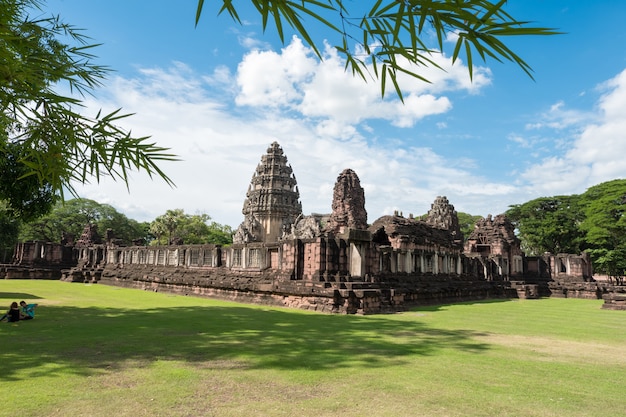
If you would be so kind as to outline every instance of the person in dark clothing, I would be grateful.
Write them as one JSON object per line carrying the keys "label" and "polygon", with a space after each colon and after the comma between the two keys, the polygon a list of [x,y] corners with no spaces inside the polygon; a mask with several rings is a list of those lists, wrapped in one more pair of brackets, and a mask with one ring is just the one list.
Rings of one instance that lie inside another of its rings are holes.
{"label": "person in dark clothing", "polygon": [[10,306],[10,308],[0,319],[0,321],[3,321],[6,317],[8,322],[15,322],[19,321],[22,315],[19,307],[17,303],[18,302],[12,302]]}

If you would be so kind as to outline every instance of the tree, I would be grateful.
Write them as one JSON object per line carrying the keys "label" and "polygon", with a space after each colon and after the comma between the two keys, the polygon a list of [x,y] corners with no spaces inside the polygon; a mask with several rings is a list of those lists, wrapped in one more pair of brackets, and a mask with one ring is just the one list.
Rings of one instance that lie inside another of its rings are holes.
{"label": "tree", "polygon": [[150,225],[150,231],[155,235],[156,239],[151,242],[152,245],[170,244],[174,241],[179,239],[186,244],[208,244],[206,243],[225,245],[232,243],[232,230],[230,226],[225,226],[215,222],[211,221],[211,217],[206,213],[191,215],[187,214],[181,209],[167,210],[165,214],[156,218]]}
{"label": "tree", "polygon": [[18,243],[18,238],[20,223],[21,222],[9,213],[4,203],[0,201],[0,263],[5,263],[9,261],[12,254],[14,246]]}
{"label": "tree", "polygon": [[469,237],[470,234],[474,231],[475,225],[478,220],[482,219],[482,216],[478,215],[472,215],[467,213],[461,212],[457,212],[457,215],[459,223],[460,229],[463,235],[465,240]]}
{"label": "tree", "polygon": [[540,255],[545,252],[556,253],[579,253],[584,247],[583,234],[579,227],[584,218],[584,214],[580,207],[580,198],[577,194],[569,196],[543,197],[518,205],[512,205],[505,213],[517,229],[522,243],[522,248],[528,255]]}
{"label": "tree", "polygon": [[[543,35],[558,34],[554,29],[532,26],[530,22],[517,20],[503,9],[507,1],[469,0],[458,1],[444,0],[379,0],[368,2],[356,2],[341,0],[320,1],[316,0],[289,1],[279,0],[251,0],[262,17],[263,30],[267,30],[268,22],[272,21],[281,40],[285,41],[285,26],[289,26],[322,58],[320,42],[308,34],[311,24],[308,18],[330,30],[330,36],[334,35],[339,39],[332,41],[334,47],[346,60],[346,67],[365,80],[370,77],[381,81],[381,95],[385,95],[387,78],[391,81],[398,96],[402,99],[402,94],[398,79],[398,74],[406,74],[424,81],[429,81],[419,74],[419,67],[426,66],[440,68],[432,56],[444,52],[444,41],[452,37],[457,38],[451,55],[453,63],[464,55],[467,62],[470,78],[473,74],[474,57],[476,53],[484,62],[488,58],[513,62],[532,78],[532,69],[523,59],[505,45],[503,39],[510,36]],[[226,12],[233,20],[241,24],[237,7],[232,0],[223,0],[218,14]],[[198,25],[204,6],[204,0],[198,0],[196,19]],[[427,33],[433,32],[436,39],[433,47],[425,40]]]}
{"label": "tree", "polygon": [[506,214],[517,227],[524,251],[528,254],[538,255],[544,252],[560,253],[578,253],[582,251],[589,252],[595,271],[621,280],[626,273],[626,179],[620,179],[602,183],[591,187],[581,195],[543,197],[518,205],[512,205]]}
{"label": "tree", "polygon": [[[176,159],[168,150],[150,142],[148,137],[136,138],[116,125],[129,115],[121,114],[119,109],[108,114],[98,113],[92,117],[81,115],[81,98],[102,84],[110,70],[106,67],[94,64],[95,57],[91,52],[96,45],[90,44],[80,30],[61,21],[59,17],[30,17],[29,12],[41,13],[43,1],[37,0],[1,0],[0,5],[0,144],[0,183],[12,185],[0,187],[0,200],[6,200],[9,210],[18,216],[32,218],[51,208],[57,195],[63,198],[63,191],[68,190],[75,195],[73,185],[108,176],[128,184],[128,170],[139,170],[161,178],[168,184],[173,184],[157,163]],[[73,95],[65,95],[57,92],[67,87]],[[63,43],[66,38],[72,45]]]}
{"label": "tree", "polygon": [[6,199],[5,208],[6,214],[24,221],[29,221],[49,212],[57,200],[57,196],[49,183],[42,183],[34,176],[28,174],[29,168],[20,161],[24,154],[21,143],[4,143],[4,155],[0,159],[0,198]]}
{"label": "tree", "polygon": [[585,240],[596,271],[620,279],[626,274],[626,180],[620,179],[599,184],[589,188],[582,196],[582,202],[585,218],[580,227],[585,235]]}
{"label": "tree", "polygon": [[[185,215],[183,209],[176,209],[174,210],[167,210],[165,214],[157,217],[154,221],[150,223],[150,230],[157,238],[150,244],[172,244],[173,240],[176,236],[175,233],[181,220]],[[163,242],[160,238],[167,233],[167,241]]]}
{"label": "tree", "polygon": [[108,204],[101,204],[95,201],[87,199],[73,199],[63,203],[59,202],[50,213],[34,221],[24,224],[20,233],[20,240],[24,241],[31,240],[39,240],[53,242],[60,242],[63,233],[68,233],[78,239],[86,225],[92,223],[96,225],[100,234],[104,234],[107,229],[111,229],[115,238],[121,240],[127,244],[131,244],[133,240],[146,237],[146,224],[140,223],[127,217]]}

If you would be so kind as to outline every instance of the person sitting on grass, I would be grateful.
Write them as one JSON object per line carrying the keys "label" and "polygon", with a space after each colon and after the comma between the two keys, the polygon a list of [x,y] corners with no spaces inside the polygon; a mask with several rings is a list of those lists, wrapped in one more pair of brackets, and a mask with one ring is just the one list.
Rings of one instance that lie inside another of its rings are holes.
{"label": "person sitting on grass", "polygon": [[21,312],[17,302],[12,302],[8,311],[0,319],[0,321],[3,321],[6,317],[8,322],[16,322],[20,320],[21,316]]}
{"label": "person sitting on grass", "polygon": [[25,320],[34,319],[35,315],[35,307],[39,306],[37,305],[39,304],[28,304],[24,301],[20,301],[21,310],[21,314],[20,318],[21,320]]}

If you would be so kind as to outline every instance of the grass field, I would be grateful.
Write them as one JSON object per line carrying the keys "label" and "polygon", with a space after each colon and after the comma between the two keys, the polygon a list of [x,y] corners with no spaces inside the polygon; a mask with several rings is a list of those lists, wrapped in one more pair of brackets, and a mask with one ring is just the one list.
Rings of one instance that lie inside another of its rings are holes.
{"label": "grass field", "polygon": [[4,311],[12,301],[38,302],[36,320],[13,324],[0,322],[0,416],[461,416],[626,416],[626,312],[601,310],[601,301],[554,299],[486,302],[428,307],[393,315],[361,316],[328,315],[110,287],[50,281],[0,280],[0,305]]}

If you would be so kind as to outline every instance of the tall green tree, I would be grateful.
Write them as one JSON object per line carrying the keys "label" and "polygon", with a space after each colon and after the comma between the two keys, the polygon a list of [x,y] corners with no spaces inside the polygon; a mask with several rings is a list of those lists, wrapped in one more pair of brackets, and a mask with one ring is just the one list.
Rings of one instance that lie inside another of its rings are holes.
{"label": "tall green tree", "polygon": [[585,218],[580,227],[585,234],[585,240],[596,271],[614,277],[623,277],[626,273],[626,180],[619,179],[600,184],[589,188],[582,196],[582,202]]}
{"label": "tall green tree", "polygon": [[570,196],[542,197],[525,203],[511,206],[505,213],[517,229],[522,243],[522,249],[529,255],[540,255],[545,252],[558,253],[579,253],[584,247],[583,233],[579,227],[585,216],[580,205],[580,198],[577,194]]}
{"label": "tall green tree", "polygon": [[[512,36],[549,35],[559,33],[553,29],[535,26],[531,22],[517,20],[505,10],[507,1],[469,0],[458,1],[446,0],[378,0],[374,1],[318,0],[287,1],[281,0],[250,0],[261,16],[264,31],[272,24],[283,43],[285,39],[285,28],[289,27],[307,42],[321,59],[322,39],[314,39],[309,32],[311,26],[320,24],[328,30],[325,36],[346,60],[346,67],[365,80],[371,77],[381,82],[381,94],[385,95],[387,80],[391,81],[398,96],[402,98],[401,88],[398,82],[398,75],[403,74],[428,82],[419,72],[419,68],[430,67],[441,68],[431,56],[444,52],[444,42],[454,36],[456,42],[451,52],[452,62],[464,56],[471,78],[473,71],[475,54],[484,61],[488,58],[498,61],[512,61],[532,78],[532,69],[518,54],[505,45],[504,39]],[[238,8],[242,3],[229,0],[209,3],[219,14],[226,13],[235,21],[241,24]],[[196,25],[198,24],[205,4],[205,0],[198,0],[196,15]],[[425,39],[430,37],[437,39],[432,46]]]}
{"label": "tall green tree", "polygon": [[[150,232],[157,238],[150,243],[155,245],[164,244],[172,244],[175,239],[181,237],[176,235],[177,230],[179,225],[185,216],[184,210],[180,209],[176,209],[172,210],[167,210],[165,214],[157,217],[154,221],[150,223]],[[161,239],[166,237],[166,240]]]}
{"label": "tall green tree", "polygon": [[[63,190],[74,192],[74,185],[108,176],[128,184],[128,171],[140,170],[163,179],[169,185],[171,181],[157,164],[163,161],[175,160],[174,156],[145,137],[134,137],[117,124],[127,117],[119,109],[108,114],[100,112],[90,116],[82,114],[82,97],[93,92],[95,88],[101,86],[110,70],[94,63],[95,57],[92,53],[94,46],[80,29],[63,22],[58,16],[42,17],[44,1],[39,0],[0,0],[0,169],[0,200],[5,200],[9,210],[20,217],[32,218],[51,208],[57,195],[63,198]],[[62,94],[67,89],[71,94]]]}
{"label": "tall green tree", "polygon": [[147,224],[128,218],[113,207],[107,204],[101,204],[95,201],[87,199],[73,199],[65,202],[58,202],[50,213],[23,225],[19,236],[21,241],[34,240],[39,240],[53,242],[60,242],[63,233],[68,233],[78,239],[87,224],[96,224],[99,235],[104,236],[107,229],[111,229],[115,238],[120,239],[127,244],[131,244],[134,240],[147,237]]}

